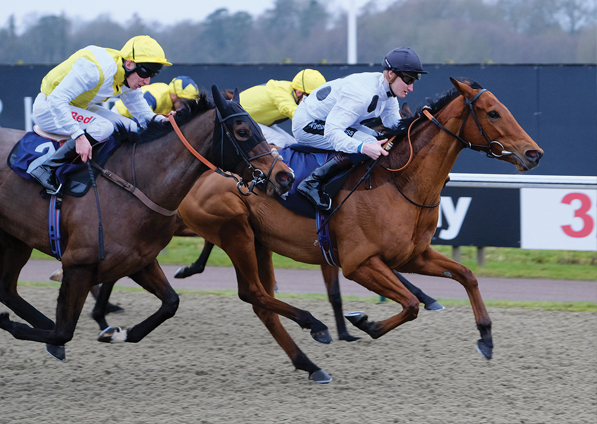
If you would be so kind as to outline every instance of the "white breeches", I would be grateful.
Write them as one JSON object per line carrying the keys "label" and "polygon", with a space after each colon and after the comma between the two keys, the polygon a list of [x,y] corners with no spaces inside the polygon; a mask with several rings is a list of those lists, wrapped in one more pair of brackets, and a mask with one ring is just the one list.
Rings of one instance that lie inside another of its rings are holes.
{"label": "white breeches", "polygon": [[[79,123],[80,128],[85,130],[88,134],[96,140],[101,142],[108,138],[114,131],[116,124],[121,124],[130,131],[136,132],[138,127],[136,123],[132,120],[95,104],[90,104],[87,109],[83,109],[70,105],[69,107],[71,111],[73,119]],[[57,125],[54,116],[54,110],[50,108],[45,95],[41,92],[34,101],[33,108],[33,118],[35,122],[42,130],[52,133],[71,136],[65,132],[64,129]]]}
{"label": "white breeches", "polygon": [[269,127],[261,124],[258,124],[261,129],[268,144],[271,144],[281,148],[285,147],[292,144],[297,143],[293,136],[275,124]]}

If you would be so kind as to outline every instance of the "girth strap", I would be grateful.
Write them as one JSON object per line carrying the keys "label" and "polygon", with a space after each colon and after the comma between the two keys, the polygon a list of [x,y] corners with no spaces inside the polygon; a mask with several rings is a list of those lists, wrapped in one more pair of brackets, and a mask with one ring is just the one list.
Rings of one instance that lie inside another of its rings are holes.
{"label": "girth strap", "polygon": [[177,213],[177,209],[172,211],[161,207],[148,198],[144,193],[133,185],[117,175],[108,170],[104,169],[91,159],[90,161],[91,165],[96,169],[100,171],[101,175],[110,181],[116,184],[122,188],[128,191],[136,197],[151,210],[165,216],[172,216]]}

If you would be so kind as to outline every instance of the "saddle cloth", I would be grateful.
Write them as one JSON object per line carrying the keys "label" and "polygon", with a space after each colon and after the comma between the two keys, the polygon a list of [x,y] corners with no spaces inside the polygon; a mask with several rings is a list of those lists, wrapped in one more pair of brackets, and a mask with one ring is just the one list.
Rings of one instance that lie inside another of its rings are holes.
{"label": "saddle cloth", "polygon": [[[29,180],[35,181],[28,173],[40,165],[55,151],[61,146],[60,141],[50,137],[55,136],[59,138],[65,137],[43,132],[43,130],[37,129],[35,131],[27,132],[23,137],[13,148],[7,159],[8,166],[20,176]],[[90,187],[90,179],[87,165],[78,160],[74,163],[62,165],[56,172],[56,179],[63,184],[62,193],[76,197],[81,197],[86,194]],[[122,143],[111,136],[108,140],[94,147],[94,159],[100,166],[104,166],[114,151]],[[97,178],[99,171],[93,168],[94,174]],[[39,135],[37,131],[45,135]]]}
{"label": "saddle cloth", "polygon": [[[308,147],[297,143],[278,150],[284,161],[295,172],[295,181],[292,188],[284,198],[276,197],[277,201],[290,210],[305,217],[315,219],[316,215],[316,210],[313,204],[304,196],[297,192],[297,188],[300,182],[306,178],[317,168],[323,165],[336,154],[336,152],[313,148]],[[340,189],[350,170],[341,173],[335,177],[325,185],[326,192],[333,197]]]}

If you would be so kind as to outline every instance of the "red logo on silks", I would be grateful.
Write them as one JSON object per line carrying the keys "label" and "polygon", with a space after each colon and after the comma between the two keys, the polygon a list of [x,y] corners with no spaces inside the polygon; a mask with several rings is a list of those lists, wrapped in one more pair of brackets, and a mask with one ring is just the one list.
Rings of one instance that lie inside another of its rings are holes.
{"label": "red logo on silks", "polygon": [[72,116],[75,121],[80,122],[78,123],[88,124],[94,120],[96,118],[93,116],[85,116],[80,114],[75,111],[72,111]]}

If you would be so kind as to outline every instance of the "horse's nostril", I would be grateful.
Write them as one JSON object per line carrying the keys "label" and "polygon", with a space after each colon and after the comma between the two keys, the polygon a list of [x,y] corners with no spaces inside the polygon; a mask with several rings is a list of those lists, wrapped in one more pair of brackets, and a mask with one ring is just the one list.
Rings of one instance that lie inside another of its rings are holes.
{"label": "horse's nostril", "polygon": [[525,152],[525,156],[529,159],[533,161],[538,161],[542,156],[541,152],[540,152],[536,150],[528,150]]}

